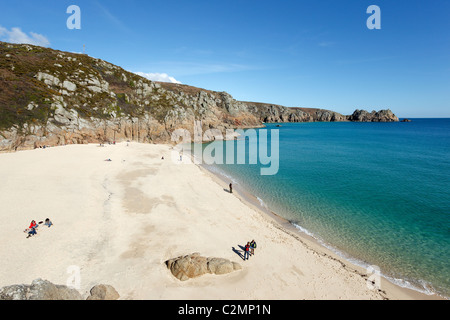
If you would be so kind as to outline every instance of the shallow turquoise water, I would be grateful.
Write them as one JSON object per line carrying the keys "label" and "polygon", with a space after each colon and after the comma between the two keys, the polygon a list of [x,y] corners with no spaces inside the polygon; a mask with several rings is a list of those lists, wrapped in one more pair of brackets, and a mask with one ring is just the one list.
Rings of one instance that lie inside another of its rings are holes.
{"label": "shallow turquoise water", "polygon": [[279,172],[272,176],[261,176],[260,171],[261,165],[237,164],[214,165],[209,168],[228,176],[234,183],[235,188],[244,188],[259,198],[269,209],[286,218],[302,230],[313,235],[325,244],[347,258],[364,266],[377,265],[383,275],[399,284],[429,292],[437,292],[446,297],[450,297],[450,119],[415,119],[410,123],[296,123],[282,124],[281,128],[269,124],[266,129],[279,130]]}

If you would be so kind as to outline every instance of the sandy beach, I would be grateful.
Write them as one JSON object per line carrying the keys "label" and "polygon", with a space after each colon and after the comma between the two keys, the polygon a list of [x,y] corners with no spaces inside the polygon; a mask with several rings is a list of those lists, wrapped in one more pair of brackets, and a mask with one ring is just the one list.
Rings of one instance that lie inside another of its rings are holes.
{"label": "sandy beach", "polygon": [[[433,299],[437,298],[398,287],[384,280],[381,283],[381,291],[368,289],[367,271],[351,264],[292,229],[280,219],[259,210],[245,195],[227,192],[228,184],[199,166],[190,163],[186,156],[182,163],[172,160],[170,146],[130,143],[123,142],[116,145],[75,145],[0,154],[0,243],[0,287],[16,284],[30,284],[34,279],[41,278],[57,284],[66,284],[74,268],[80,270],[80,293],[86,297],[94,284],[111,284],[119,293],[122,299],[145,300],[250,299],[264,300],[339,299]],[[182,282],[171,274],[164,262],[169,259],[197,252],[204,256],[225,258],[241,264],[244,269],[225,275],[208,275]],[[49,217],[54,224],[50,229],[42,225],[38,228],[38,235],[27,239],[24,232],[31,220],[42,221]],[[237,251],[253,238],[258,244],[255,255],[244,262]]]}

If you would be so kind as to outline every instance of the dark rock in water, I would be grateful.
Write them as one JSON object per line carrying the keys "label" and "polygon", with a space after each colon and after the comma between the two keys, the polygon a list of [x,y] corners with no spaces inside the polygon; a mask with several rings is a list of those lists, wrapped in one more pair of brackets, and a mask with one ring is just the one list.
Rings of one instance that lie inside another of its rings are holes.
{"label": "dark rock in water", "polygon": [[400,122],[413,122],[409,119],[404,119]]}
{"label": "dark rock in water", "polygon": [[388,109],[388,110],[373,111],[370,113],[365,110],[356,110],[352,115],[347,117],[348,121],[361,122],[399,122],[398,118],[392,111]]}

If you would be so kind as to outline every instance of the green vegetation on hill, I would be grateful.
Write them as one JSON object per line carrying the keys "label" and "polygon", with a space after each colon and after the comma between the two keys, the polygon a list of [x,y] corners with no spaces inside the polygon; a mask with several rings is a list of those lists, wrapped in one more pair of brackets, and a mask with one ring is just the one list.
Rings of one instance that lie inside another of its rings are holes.
{"label": "green vegetation on hill", "polygon": [[[68,110],[74,109],[82,118],[110,119],[114,116],[119,116],[132,118],[141,116],[146,112],[154,113],[157,120],[162,122],[168,111],[174,106],[173,101],[164,94],[158,95],[158,99],[148,99],[148,103],[144,104],[142,99],[136,95],[137,83],[146,83],[151,90],[149,94],[157,93],[151,85],[151,81],[100,60],[85,55],[70,53],[29,45],[16,45],[0,42],[0,131],[15,128],[21,130],[31,124],[40,125],[46,125],[48,119],[52,118],[56,109],[54,97],[63,97],[65,102],[64,108]],[[57,80],[59,85],[48,85],[35,77],[39,73],[54,76]],[[108,84],[108,91],[94,90],[88,88],[96,85],[91,81]],[[76,85],[76,90],[63,92],[65,80]]]}

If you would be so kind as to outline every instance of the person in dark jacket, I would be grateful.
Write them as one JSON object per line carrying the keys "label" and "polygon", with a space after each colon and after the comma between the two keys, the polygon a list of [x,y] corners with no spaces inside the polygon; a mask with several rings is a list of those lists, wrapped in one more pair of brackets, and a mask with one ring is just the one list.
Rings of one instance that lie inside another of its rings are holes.
{"label": "person in dark jacket", "polygon": [[245,245],[244,260],[248,260],[249,258],[250,248],[250,244],[248,241],[246,247]]}

